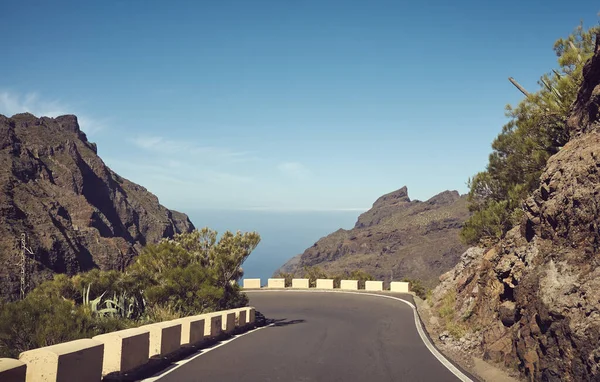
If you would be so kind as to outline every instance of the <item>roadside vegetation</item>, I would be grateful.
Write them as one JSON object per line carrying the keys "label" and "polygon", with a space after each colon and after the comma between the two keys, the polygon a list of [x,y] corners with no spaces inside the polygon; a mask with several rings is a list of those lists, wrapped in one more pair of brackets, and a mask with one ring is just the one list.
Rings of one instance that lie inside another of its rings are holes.
{"label": "roadside vegetation", "polygon": [[247,306],[248,300],[235,281],[243,276],[242,264],[259,243],[261,237],[256,233],[224,232],[219,239],[216,231],[205,228],[176,236],[145,247],[134,263],[123,272],[94,270],[71,277],[58,275],[38,286],[21,301],[0,303],[0,357],[18,357],[19,353],[31,349],[150,323],[214,311]]}
{"label": "roadside vegetation", "polygon": [[473,214],[463,227],[461,234],[462,240],[468,244],[491,244],[501,239],[508,230],[519,224],[523,214],[522,206],[524,201],[539,185],[539,179],[549,157],[558,152],[570,138],[566,125],[568,115],[582,81],[582,70],[585,63],[594,53],[595,45],[595,36],[600,30],[600,26],[585,30],[581,24],[572,34],[555,42],[554,50],[558,58],[558,68],[542,76],[538,82],[540,86],[538,92],[530,93],[511,78],[511,82],[526,96],[516,107],[508,105],[505,113],[510,120],[492,143],[492,150],[486,170],[479,173],[469,180],[470,191],[468,195],[469,209]]}
{"label": "roadside vegetation", "polygon": [[457,317],[456,306],[456,291],[452,290],[447,292],[442,298],[437,311],[439,316],[442,320],[443,327],[453,338],[462,338],[466,332],[466,325],[464,324],[465,318]]}

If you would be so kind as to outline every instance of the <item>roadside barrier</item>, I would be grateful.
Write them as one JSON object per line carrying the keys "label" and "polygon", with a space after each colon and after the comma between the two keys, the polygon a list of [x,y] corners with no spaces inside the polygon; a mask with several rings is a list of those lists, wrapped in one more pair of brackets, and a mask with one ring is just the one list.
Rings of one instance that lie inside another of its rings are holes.
{"label": "roadside barrier", "polygon": [[149,364],[150,359],[167,356],[185,347],[200,345],[206,341],[220,339],[223,335],[248,330],[255,326],[256,314],[254,307],[244,307],[225,311],[216,312],[145,325],[135,328],[108,333],[96,336],[91,339],[82,339],[26,351],[20,354],[19,359],[0,358],[0,382],[69,382],[80,381],[99,382],[108,374],[126,373]]}

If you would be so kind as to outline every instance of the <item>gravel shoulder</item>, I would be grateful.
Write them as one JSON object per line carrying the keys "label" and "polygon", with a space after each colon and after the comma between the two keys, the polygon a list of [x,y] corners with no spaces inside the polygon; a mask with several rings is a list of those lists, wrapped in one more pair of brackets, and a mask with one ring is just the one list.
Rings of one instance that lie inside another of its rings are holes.
{"label": "gravel shoulder", "polygon": [[[525,381],[521,376],[514,372],[505,369],[500,365],[491,364],[480,357],[475,356],[464,350],[461,346],[460,341],[449,341],[444,338],[442,329],[440,328],[437,317],[435,317],[428,303],[418,297],[413,296],[414,302],[423,323],[431,339],[439,351],[454,362],[484,382],[518,382]],[[445,339],[441,341],[440,337]]]}

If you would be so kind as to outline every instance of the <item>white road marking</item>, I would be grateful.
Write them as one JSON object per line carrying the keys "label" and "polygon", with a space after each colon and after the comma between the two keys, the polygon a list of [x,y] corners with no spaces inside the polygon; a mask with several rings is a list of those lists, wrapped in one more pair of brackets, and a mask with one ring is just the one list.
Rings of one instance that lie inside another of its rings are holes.
{"label": "white road marking", "polygon": [[141,380],[141,382],[154,382],[165,376],[170,373],[189,362],[209,352],[227,344],[239,338],[257,331],[274,325],[274,323],[261,327],[256,328],[252,330],[235,336],[219,343],[218,344],[206,349],[202,349],[200,353],[195,355],[192,357],[184,359],[174,363],[175,366],[163,372],[158,372],[161,374],[155,374],[155,376]]}
{"label": "white road marking", "polygon": [[262,289],[260,290],[246,290],[245,293],[280,292],[298,292],[321,293],[341,293],[372,296],[392,299],[400,301],[408,305],[412,308],[417,331],[422,341],[435,358],[459,379],[463,382],[474,382],[455,366],[443,355],[435,348],[423,330],[415,305],[408,301],[398,297],[371,293],[336,290],[298,290],[284,289],[274,290]]}
{"label": "white road marking", "polygon": [[[276,289],[272,290],[264,289],[259,290],[247,290],[243,292],[248,293],[281,292],[335,293],[342,293],[360,295],[365,295],[391,299],[400,301],[408,305],[412,308],[417,331],[422,341],[435,358],[459,379],[463,382],[473,382],[470,378],[453,365],[448,359],[437,350],[423,331],[416,307],[410,302],[401,298],[397,297],[379,294],[360,292],[345,291],[339,290],[306,290]],[[237,335],[212,347],[203,350],[198,354],[191,357],[174,363],[175,366],[160,374],[146,379],[141,380],[141,382],[154,382],[170,373],[189,362],[211,351],[227,344],[237,339],[254,332],[274,325],[274,323],[254,329],[245,333]]]}

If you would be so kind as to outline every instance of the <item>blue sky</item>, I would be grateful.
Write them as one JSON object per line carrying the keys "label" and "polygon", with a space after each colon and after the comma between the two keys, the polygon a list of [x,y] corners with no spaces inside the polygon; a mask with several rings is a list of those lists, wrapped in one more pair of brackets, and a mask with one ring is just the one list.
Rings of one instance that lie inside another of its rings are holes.
{"label": "blue sky", "polygon": [[156,193],[164,205],[182,210],[205,208],[230,209],[319,210],[359,209],[369,207],[377,197],[407,184],[412,198],[426,199],[448,188],[466,192],[466,180],[486,165],[491,142],[505,122],[504,105],[518,101],[521,95],[506,79],[512,75],[528,89],[536,89],[538,76],[556,66],[551,44],[559,37],[568,35],[582,18],[587,26],[597,23],[598,2],[518,1],[368,1],[253,1],[72,1],[14,1],[1,3],[0,113],[9,115],[26,110],[38,115],[77,114],[91,141],[97,142],[102,159],[117,172]]}

